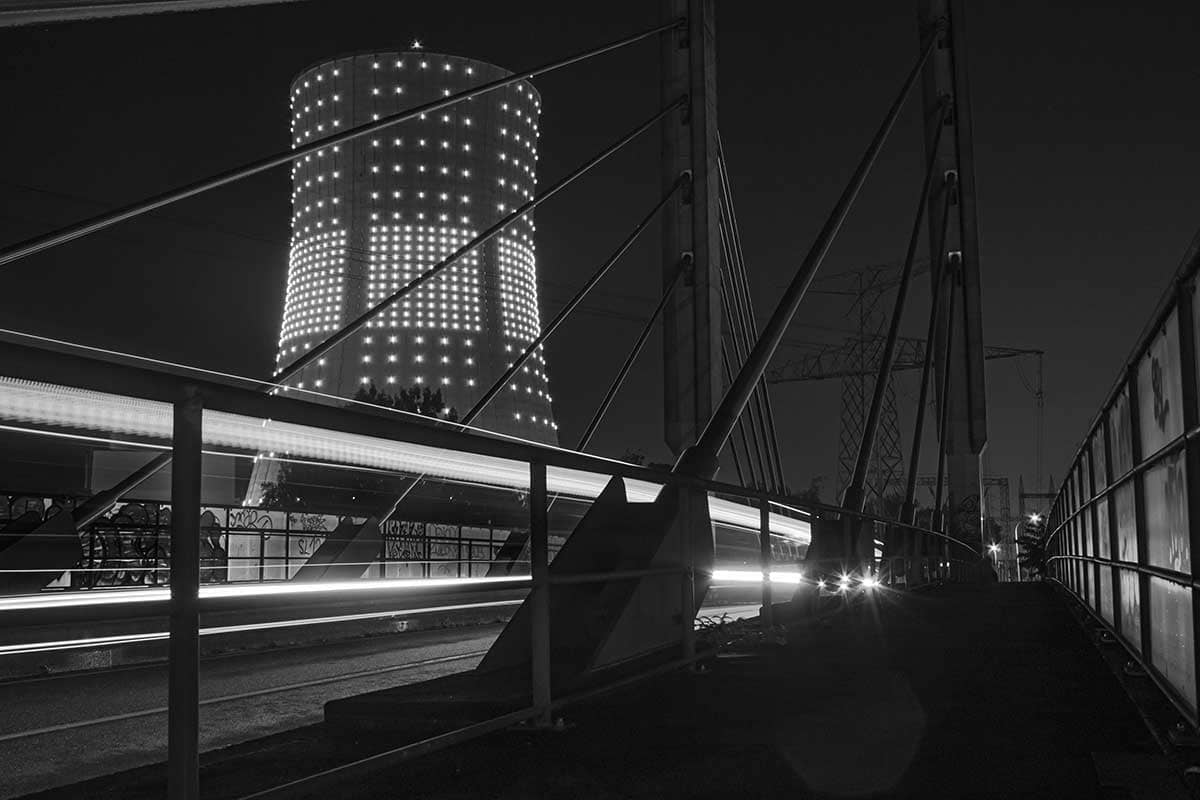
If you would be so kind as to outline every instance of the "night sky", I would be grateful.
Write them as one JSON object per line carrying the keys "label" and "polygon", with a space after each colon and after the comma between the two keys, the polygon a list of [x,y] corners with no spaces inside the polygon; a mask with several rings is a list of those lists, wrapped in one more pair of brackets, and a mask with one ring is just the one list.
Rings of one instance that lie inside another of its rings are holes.
{"label": "night sky", "polygon": [[[1200,63],[1194,56],[1195,11],[1145,13],[1127,6],[973,3],[969,25],[986,342],[1046,350],[1046,469],[1059,478],[1200,221],[1194,185],[1200,173]],[[288,147],[289,80],[309,63],[347,52],[405,48],[415,36],[431,51],[466,55],[520,70],[657,23],[656,3],[396,3],[341,0],[2,30],[0,241],[9,243]],[[4,268],[0,305],[2,326],[260,377],[272,367],[286,277],[290,182],[284,168]],[[797,267],[917,53],[915,3],[804,4],[804,14],[784,20],[776,3],[718,4],[719,113],[760,321]],[[652,134],[538,212],[542,314],[548,320],[659,196],[658,137]],[[574,442],[655,302],[660,279],[657,235],[648,236],[546,348],[562,443]],[[544,100],[538,183],[544,187],[658,108],[657,47],[649,42],[536,80]],[[912,222],[922,168],[917,103],[901,121],[826,263],[823,275],[901,259]],[[788,478],[795,489],[827,474],[825,500],[833,499],[839,393],[836,382],[776,386],[773,395]],[[1033,361],[989,364],[990,441],[985,471],[1032,483],[1034,466]],[[662,437],[659,343],[653,341],[592,447],[605,456],[640,448],[651,459],[668,460]],[[844,296],[822,292],[806,299],[788,342],[837,340],[851,325]],[[923,336],[929,279],[917,281],[903,332]],[[902,422],[908,427],[916,388],[912,374],[900,380]],[[782,349],[777,364],[802,350]]]}

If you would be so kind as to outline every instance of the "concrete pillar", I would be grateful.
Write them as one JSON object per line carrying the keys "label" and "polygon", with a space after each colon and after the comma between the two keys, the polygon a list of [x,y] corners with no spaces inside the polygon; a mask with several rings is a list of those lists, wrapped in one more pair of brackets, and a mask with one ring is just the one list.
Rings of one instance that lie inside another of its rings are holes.
{"label": "concrete pillar", "polygon": [[664,309],[664,402],[666,441],[676,456],[698,439],[722,395],[720,282],[721,278],[721,252],[718,223],[719,176],[716,165],[718,151],[713,0],[662,0],[663,21],[686,17],[689,24],[662,36],[662,97],[665,104],[686,93],[691,102],[663,121],[662,152],[662,180],[665,193],[685,171],[693,173],[690,187],[674,196],[664,211],[663,287],[672,284],[681,259],[690,253],[694,263]]}

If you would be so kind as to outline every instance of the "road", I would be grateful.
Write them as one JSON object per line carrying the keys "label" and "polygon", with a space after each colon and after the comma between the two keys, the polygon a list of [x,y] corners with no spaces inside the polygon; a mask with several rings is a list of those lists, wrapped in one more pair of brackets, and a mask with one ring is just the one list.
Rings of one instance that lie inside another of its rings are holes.
{"label": "road", "polygon": [[[495,625],[409,633],[337,643],[222,656],[201,663],[201,751],[208,751],[321,721],[323,704],[332,699],[472,669],[504,626]],[[166,760],[166,668],[160,664],[84,673],[67,674],[0,683],[0,800]],[[757,605],[703,607],[704,615],[748,616],[758,613]]]}

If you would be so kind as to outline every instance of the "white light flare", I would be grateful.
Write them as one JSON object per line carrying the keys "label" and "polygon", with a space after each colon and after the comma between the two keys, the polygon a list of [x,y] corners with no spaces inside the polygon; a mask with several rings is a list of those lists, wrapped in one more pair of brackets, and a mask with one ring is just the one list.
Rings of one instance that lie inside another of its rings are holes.
{"label": "white light flare", "polygon": [[[498,487],[528,490],[529,466],[523,461],[499,458],[216,411],[204,411],[203,434],[204,445],[262,452],[284,453],[291,457],[430,476],[435,479],[468,481]],[[173,423],[172,407],[165,403],[0,376],[0,420],[170,441]],[[611,478],[606,474],[551,466],[547,467],[547,486],[549,492],[587,500],[597,498]],[[710,496],[710,517],[714,522],[756,531],[760,523],[757,507]],[[771,533],[806,545],[811,540],[810,525],[806,520],[770,513]],[[653,502],[663,487],[657,483],[625,478],[626,495],[629,502]]]}
{"label": "white light flare", "polygon": [[[201,585],[199,592],[200,599],[290,596],[327,593],[416,590],[439,588],[467,587],[491,584],[522,584],[531,581],[530,576],[506,576],[493,578],[374,579],[304,583],[290,582],[245,584]],[[169,588],[153,589],[129,589],[97,590],[0,597],[0,612],[132,603],[165,602],[170,598]]]}
{"label": "white light flare", "polygon": [[[717,582],[746,583],[761,583],[763,579],[762,571],[725,569],[714,569],[712,573],[712,581]],[[771,584],[786,584],[797,585],[802,581],[802,572],[787,572],[773,571],[769,573]]]}

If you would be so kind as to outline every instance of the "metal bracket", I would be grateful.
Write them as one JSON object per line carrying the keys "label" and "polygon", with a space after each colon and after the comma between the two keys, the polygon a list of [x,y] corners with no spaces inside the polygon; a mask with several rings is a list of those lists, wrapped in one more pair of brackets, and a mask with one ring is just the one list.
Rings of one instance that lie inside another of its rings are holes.
{"label": "metal bracket", "polygon": [[576,726],[566,722],[563,717],[555,717],[548,723],[542,722],[535,719],[528,720],[515,726],[512,730],[529,733],[558,733],[565,732]]}
{"label": "metal bracket", "polygon": [[955,125],[955,105],[953,96],[948,93],[943,93],[940,98],[945,105],[943,123],[944,126],[950,127]]}
{"label": "metal bracket", "polygon": [[1132,660],[1127,660],[1123,666],[1123,674],[1130,677],[1147,677],[1146,671],[1136,662]]}
{"label": "metal bracket", "polygon": [[950,27],[948,17],[943,16],[938,18],[935,24],[935,35],[938,36],[938,49],[947,49],[950,45]]}
{"label": "metal bracket", "polygon": [[956,206],[959,204],[959,187],[958,174],[957,170],[947,170],[944,174],[944,180],[949,186],[950,193],[949,198],[951,205]]}
{"label": "metal bracket", "polygon": [[680,257],[681,261],[687,261],[684,274],[684,284],[688,286],[694,286],[695,282],[694,270],[695,264],[694,251],[684,251]]}
{"label": "metal bracket", "polygon": [[694,174],[691,169],[687,169],[680,174],[680,178],[683,182],[681,194],[681,203],[686,206],[692,204],[694,200]]}
{"label": "metal bracket", "polygon": [[1168,730],[1167,737],[1171,744],[1177,747],[1186,748],[1200,748],[1200,736],[1195,729],[1183,722],[1178,722]]}

